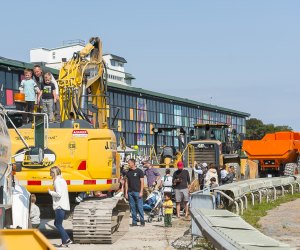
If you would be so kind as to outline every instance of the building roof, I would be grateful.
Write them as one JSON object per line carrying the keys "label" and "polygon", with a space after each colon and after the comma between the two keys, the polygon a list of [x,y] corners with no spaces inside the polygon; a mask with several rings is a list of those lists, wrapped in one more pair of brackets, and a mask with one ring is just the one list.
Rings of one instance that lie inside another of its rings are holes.
{"label": "building roof", "polygon": [[187,98],[182,98],[170,95],[160,93],[152,91],[125,85],[124,85],[108,82],[108,87],[111,87],[115,89],[119,89],[121,92],[127,91],[132,93],[133,92],[139,95],[140,96],[147,95],[166,100],[167,101],[172,101],[178,103],[187,104],[191,104],[189,105],[194,106],[203,107],[211,111],[221,111],[225,113],[231,114],[235,114],[244,117],[248,117],[251,115],[248,113],[239,111],[222,107],[214,105],[204,103],[191,100]]}
{"label": "building roof", "polygon": [[52,48],[48,49],[50,48],[41,47],[30,49],[33,50],[41,49],[49,51],[55,50],[62,49],[66,48],[71,47],[79,46],[83,48],[84,46],[82,44],[78,43],[74,44],[69,44],[63,45],[56,47]]}
{"label": "building roof", "polygon": [[128,73],[125,72],[125,79],[136,79],[132,74]]}
{"label": "building roof", "polygon": [[125,58],[112,54],[108,54],[110,53],[106,54],[103,55],[111,55],[112,59],[116,61],[122,62],[123,63],[127,63],[127,60],[126,62]]}
{"label": "building roof", "polygon": [[[26,69],[25,68],[33,69],[33,68],[36,63],[28,63],[16,60],[9,59],[4,57],[0,57],[0,65],[5,65],[9,67],[11,69],[17,69],[17,71],[20,68]],[[52,73],[53,74],[58,75],[58,70],[52,68],[46,67],[40,63],[41,67],[42,67],[43,71],[47,71]]]}

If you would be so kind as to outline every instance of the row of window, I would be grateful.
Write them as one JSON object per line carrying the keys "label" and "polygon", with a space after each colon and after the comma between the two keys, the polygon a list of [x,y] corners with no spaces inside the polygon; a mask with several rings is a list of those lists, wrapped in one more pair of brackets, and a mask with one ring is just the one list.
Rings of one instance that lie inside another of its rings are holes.
{"label": "row of window", "polygon": [[[142,109],[132,108],[117,105],[111,102],[111,107],[110,116],[114,117],[116,114],[118,119],[123,119],[163,124],[170,124],[178,126],[182,126],[193,127],[197,123],[202,123],[206,121],[217,123],[224,123],[228,124],[241,126],[245,126],[245,118],[227,114],[222,114],[218,112],[207,111],[193,108],[187,108],[191,111],[192,110],[196,111],[194,112],[188,112],[189,115],[185,115],[179,113],[177,109],[174,112],[168,113],[157,112],[156,110],[151,110],[147,111]],[[161,106],[165,105],[161,102]],[[190,116],[192,115],[190,114],[195,113],[195,115]]]}
{"label": "row of window", "polygon": [[[149,118],[151,122],[156,122],[155,117],[150,112],[161,114],[157,122],[165,123],[164,118],[164,114],[174,115],[180,117],[186,117],[195,118],[213,121],[222,123],[235,124],[245,126],[245,118],[227,114],[223,113],[220,111],[211,111],[205,110],[200,107],[195,108],[182,105],[175,105],[171,103],[164,101],[155,100],[148,98],[142,98],[131,95],[129,95],[113,92],[109,92],[109,101],[110,105],[135,109],[141,110],[137,112],[143,117],[147,117],[147,110],[149,113]],[[130,112],[124,109],[123,112]],[[179,123],[174,125],[183,125]],[[145,109],[145,112],[140,111]],[[124,117],[121,118],[125,119]]]}
{"label": "row of window", "polygon": [[108,79],[112,79],[120,81],[123,81],[125,79],[122,77],[117,76],[109,74],[108,75]]}
{"label": "row of window", "polygon": [[[127,133],[129,132],[124,133],[116,132],[117,139],[118,138],[122,137],[125,138],[126,145],[137,145],[141,146],[150,145],[154,145],[154,137],[155,136],[146,134],[144,135],[140,135],[136,133]],[[179,142],[177,138],[172,136],[162,135],[158,135],[157,140],[157,144],[158,146],[169,145],[173,145],[176,147],[180,146],[179,145]]]}
{"label": "row of window", "polygon": [[[116,120],[116,126],[117,124],[116,131],[117,138],[119,141],[120,136],[124,136],[128,145],[154,145],[154,135],[152,129],[160,127],[167,127],[171,124],[157,124],[147,123],[135,121],[121,120]],[[159,141],[158,145],[160,146],[168,143],[167,145],[173,145],[178,147],[177,130],[171,130],[173,131],[165,132],[159,136]],[[231,126],[239,133],[245,133],[245,127],[236,125]],[[194,127],[183,127],[185,131],[187,136],[189,135],[190,131]],[[213,122],[209,121],[202,121],[205,123],[214,124]],[[112,122],[112,118],[111,120],[110,122]]]}
{"label": "row of window", "polygon": [[114,60],[110,60],[112,66],[115,66],[124,67],[124,64],[120,62]]}

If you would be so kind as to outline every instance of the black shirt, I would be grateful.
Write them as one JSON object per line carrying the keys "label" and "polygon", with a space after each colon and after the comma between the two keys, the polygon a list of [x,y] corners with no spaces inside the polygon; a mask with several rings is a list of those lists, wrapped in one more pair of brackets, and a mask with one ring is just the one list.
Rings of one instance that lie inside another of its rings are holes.
{"label": "black shirt", "polygon": [[33,75],[33,79],[38,86],[40,90],[41,88],[44,83],[44,79],[42,75],[39,77],[35,77],[37,76]]}
{"label": "black shirt", "polygon": [[[184,169],[182,170],[178,170],[174,172],[173,177],[174,188],[175,189],[184,189],[188,188],[188,184],[190,184],[190,176],[188,171]],[[177,179],[181,180],[181,181],[176,183],[174,181]]]}
{"label": "black shirt", "polygon": [[138,169],[133,170],[131,169],[127,172],[126,176],[128,181],[128,192],[140,192],[141,190],[141,183],[140,178],[144,178],[144,174],[142,170],[137,168]]}
{"label": "black shirt", "polygon": [[42,99],[54,99],[53,92],[54,89],[55,91],[55,86],[52,82],[49,84],[42,84],[41,88],[42,94]]}

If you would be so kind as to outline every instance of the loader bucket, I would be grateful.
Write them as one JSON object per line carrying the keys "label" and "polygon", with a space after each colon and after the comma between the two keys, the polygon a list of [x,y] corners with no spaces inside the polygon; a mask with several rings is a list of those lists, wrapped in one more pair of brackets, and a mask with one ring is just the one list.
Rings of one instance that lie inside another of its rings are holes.
{"label": "loader bucket", "polygon": [[35,229],[22,230],[20,229],[2,229],[4,230],[0,230],[0,249],[10,250],[21,249],[27,249],[27,247],[31,250],[54,250],[56,249],[39,230]]}

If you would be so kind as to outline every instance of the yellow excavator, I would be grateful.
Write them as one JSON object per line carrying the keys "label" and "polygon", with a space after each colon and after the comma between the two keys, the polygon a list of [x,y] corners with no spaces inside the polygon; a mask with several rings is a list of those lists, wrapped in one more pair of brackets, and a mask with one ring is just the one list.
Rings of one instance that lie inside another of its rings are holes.
{"label": "yellow excavator", "polygon": [[[105,194],[109,194],[119,189],[120,165],[120,157],[117,151],[117,143],[115,133],[109,128],[108,119],[107,87],[104,75],[106,71],[102,55],[102,44],[100,38],[92,37],[87,45],[79,52],[74,53],[72,59],[65,63],[60,70],[58,79],[61,114],[61,122],[48,122],[48,115],[35,113],[33,124],[23,125],[19,130],[23,137],[27,139],[29,148],[25,153],[21,153],[24,148],[15,131],[10,129],[10,135],[12,139],[12,152],[18,155],[15,159],[15,165],[22,167],[22,172],[16,174],[20,184],[25,186],[31,193],[35,193],[41,206],[43,201],[48,202],[48,189],[52,188],[53,183],[49,175],[49,171],[52,166],[57,166],[61,169],[63,177],[67,181],[71,204],[73,204],[73,232],[74,242],[81,243],[112,243],[128,231],[129,219],[129,208],[124,199],[116,198],[104,198]],[[92,191],[101,191],[102,198],[90,197],[89,196],[77,205],[75,201],[77,196]]]}

